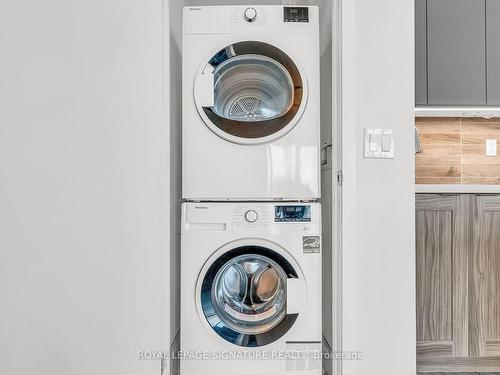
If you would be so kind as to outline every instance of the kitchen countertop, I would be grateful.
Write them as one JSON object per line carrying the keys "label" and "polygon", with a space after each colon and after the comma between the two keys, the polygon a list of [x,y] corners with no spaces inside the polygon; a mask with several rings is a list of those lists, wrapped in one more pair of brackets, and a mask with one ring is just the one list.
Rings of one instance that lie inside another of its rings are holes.
{"label": "kitchen countertop", "polygon": [[429,184],[416,184],[415,189],[416,193],[460,193],[465,194],[469,193],[474,194],[500,194],[500,185],[472,185],[450,184],[437,184],[433,185]]}

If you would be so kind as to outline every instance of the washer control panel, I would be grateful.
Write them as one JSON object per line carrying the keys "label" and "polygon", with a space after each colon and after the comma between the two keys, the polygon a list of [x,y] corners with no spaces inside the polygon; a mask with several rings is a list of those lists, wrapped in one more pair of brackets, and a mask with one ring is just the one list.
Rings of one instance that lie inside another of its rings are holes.
{"label": "washer control panel", "polygon": [[284,226],[288,227],[291,224],[298,224],[309,225],[313,218],[311,204],[305,204],[283,203],[284,204],[261,205],[243,205],[235,207],[232,214],[233,229],[253,229],[265,227],[272,225]]}
{"label": "washer control panel", "polygon": [[253,223],[253,222],[257,221],[258,217],[258,213],[254,210],[248,210],[245,214],[245,218],[249,223]]}
{"label": "washer control panel", "polygon": [[311,222],[311,205],[275,205],[275,222]]}
{"label": "washer control panel", "polygon": [[307,7],[284,7],[284,22],[309,22],[309,8]]}
{"label": "washer control panel", "polygon": [[272,211],[269,206],[263,205],[243,205],[234,207],[232,215],[233,229],[238,230],[254,230],[258,228],[263,228],[269,225],[272,221]]}
{"label": "washer control panel", "polygon": [[307,202],[284,202],[280,203],[272,202],[244,202],[224,203],[220,202],[214,203],[187,202],[182,204],[182,233],[207,232],[233,233],[239,237],[259,237],[286,233],[292,235],[307,235],[321,232],[321,207],[319,203]]}

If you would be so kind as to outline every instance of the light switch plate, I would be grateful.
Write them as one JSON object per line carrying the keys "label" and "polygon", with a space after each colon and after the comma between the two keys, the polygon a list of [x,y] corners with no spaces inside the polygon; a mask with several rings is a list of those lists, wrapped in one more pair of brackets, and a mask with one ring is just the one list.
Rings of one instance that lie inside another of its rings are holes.
{"label": "light switch plate", "polygon": [[394,138],[392,129],[365,128],[364,136],[365,140],[364,145],[364,158],[371,158],[390,159],[394,158]]}
{"label": "light switch plate", "polygon": [[497,156],[497,140],[495,139],[487,139],[486,142],[486,156]]}

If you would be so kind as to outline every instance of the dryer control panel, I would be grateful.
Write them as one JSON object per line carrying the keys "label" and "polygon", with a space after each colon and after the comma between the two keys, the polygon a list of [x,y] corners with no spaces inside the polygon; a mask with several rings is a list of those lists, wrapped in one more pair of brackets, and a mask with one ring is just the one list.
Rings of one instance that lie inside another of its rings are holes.
{"label": "dryer control panel", "polygon": [[[287,36],[305,34],[319,34],[319,7],[313,6],[256,5],[247,6],[232,5],[228,6],[190,6],[184,7],[184,18],[183,23],[184,35],[196,35],[201,36],[215,34],[263,34],[267,36],[273,34],[281,34]],[[276,39],[269,39],[274,43]]]}

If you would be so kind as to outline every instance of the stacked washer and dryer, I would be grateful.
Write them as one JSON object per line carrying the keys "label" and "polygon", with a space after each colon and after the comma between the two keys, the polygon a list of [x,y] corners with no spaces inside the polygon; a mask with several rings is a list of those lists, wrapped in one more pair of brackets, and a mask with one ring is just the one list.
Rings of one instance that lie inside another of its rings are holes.
{"label": "stacked washer and dryer", "polygon": [[281,6],[213,6],[184,8],[183,62],[183,194],[181,244],[181,351],[184,357],[180,362],[181,375],[228,375],[283,374],[287,373],[321,375],[322,326],[321,279],[321,207],[317,201],[320,195],[319,56],[319,12],[317,7]]}

